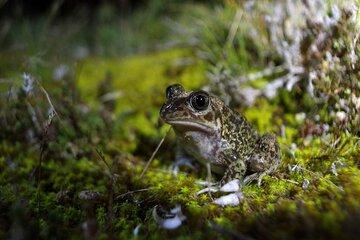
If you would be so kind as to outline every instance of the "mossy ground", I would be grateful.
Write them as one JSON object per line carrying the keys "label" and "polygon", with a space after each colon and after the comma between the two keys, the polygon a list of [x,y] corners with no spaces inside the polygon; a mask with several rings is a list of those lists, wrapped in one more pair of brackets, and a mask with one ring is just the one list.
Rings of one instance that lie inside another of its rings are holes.
{"label": "mossy ground", "polygon": [[[139,178],[144,166],[159,141],[166,133],[168,126],[159,125],[158,112],[164,97],[164,89],[169,83],[180,82],[188,89],[199,88],[205,81],[203,64],[192,57],[192,53],[185,49],[176,49],[148,55],[119,59],[88,58],[79,67],[77,87],[86,104],[94,111],[80,120],[80,130],[92,140],[78,139],[76,131],[67,129],[67,121],[61,120],[58,139],[49,143],[47,153],[40,167],[38,166],[40,151],[36,145],[32,146],[18,140],[2,139],[0,147],[0,210],[0,238],[6,238],[18,231],[26,238],[35,234],[43,239],[52,236],[59,238],[81,238],[84,233],[84,223],[94,222],[93,229],[100,239],[115,237],[123,239],[135,238],[133,231],[140,224],[140,232],[136,238],[162,239],[166,237],[186,239],[246,237],[260,239],[277,238],[289,239],[297,237],[311,239],[340,238],[347,239],[358,236],[356,223],[359,219],[360,202],[359,138],[349,134],[331,135],[327,137],[313,136],[304,141],[299,131],[305,122],[291,113],[285,113],[278,99],[270,102],[263,99],[258,100],[254,108],[240,109],[260,132],[272,131],[279,134],[282,152],[282,161],[277,173],[265,177],[261,187],[253,184],[243,187],[244,200],[238,207],[220,207],[213,204],[208,194],[195,195],[200,188],[195,181],[205,176],[204,170],[182,172],[174,177],[168,169],[173,161],[174,137],[171,132],[144,176]],[[108,135],[96,136],[93,128],[106,129],[106,118],[99,117],[104,107],[98,99],[97,90],[103,81],[109,83],[110,78],[112,83],[111,91],[121,91],[113,107],[114,125]],[[173,231],[160,229],[152,217],[152,209],[157,205],[170,208],[180,204],[187,219],[181,227]],[[79,193],[85,189],[100,193],[99,199],[89,202],[79,199]],[[71,148],[75,155],[58,156],[64,146]],[[96,155],[96,148],[102,152],[103,156]],[[298,144],[295,149],[292,144]]]}

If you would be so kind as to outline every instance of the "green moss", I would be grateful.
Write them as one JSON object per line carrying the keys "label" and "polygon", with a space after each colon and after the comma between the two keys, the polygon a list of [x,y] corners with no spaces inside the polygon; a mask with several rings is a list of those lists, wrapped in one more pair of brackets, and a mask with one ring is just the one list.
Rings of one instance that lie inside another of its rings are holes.
{"label": "green moss", "polygon": [[257,129],[262,133],[263,133],[270,131],[274,131],[281,126],[281,120],[279,123],[278,119],[274,118],[274,115],[277,109],[278,108],[274,105],[269,104],[265,99],[259,99],[255,106],[247,109],[243,112],[245,116],[248,120],[249,121],[254,124]]}
{"label": "green moss", "polygon": [[[82,64],[79,72],[78,85],[81,93],[85,100],[91,105],[95,107],[99,105],[98,94],[98,86],[107,78],[111,79],[112,84],[111,91],[118,92],[119,96],[116,102],[116,112],[122,119],[121,123],[116,130],[120,136],[128,139],[135,133],[151,138],[155,139],[165,134],[166,128],[162,128],[160,132],[157,127],[158,121],[158,112],[164,100],[164,92],[167,86],[174,83],[181,83],[188,89],[192,89],[200,87],[205,82],[204,65],[201,61],[197,60],[189,50],[185,49],[175,49],[156,53],[126,58],[124,59],[110,59],[92,58],[85,60]],[[137,140],[133,138],[133,142]]]}
{"label": "green moss", "polygon": [[205,81],[203,64],[198,60],[186,49],[176,49],[163,52],[140,56],[131,57],[124,59],[102,59],[92,58],[88,59],[82,63],[79,74],[78,85],[82,94],[87,101],[93,105],[97,105],[97,87],[101,81],[105,79],[107,75],[112,79],[113,85],[113,91],[120,91],[120,99],[117,103],[117,111],[122,112],[128,110],[149,110],[159,106],[163,102],[164,96],[164,90],[170,83],[181,83],[188,89],[192,89],[200,86]]}

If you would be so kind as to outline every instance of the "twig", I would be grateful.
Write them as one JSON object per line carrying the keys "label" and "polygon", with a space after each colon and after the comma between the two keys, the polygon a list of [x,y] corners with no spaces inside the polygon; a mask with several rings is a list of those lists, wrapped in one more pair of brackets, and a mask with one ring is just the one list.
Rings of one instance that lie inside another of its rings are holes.
{"label": "twig", "polygon": [[40,84],[38,80],[35,79],[40,89],[44,94],[45,95],[48,102],[50,106],[58,118],[60,119],[59,115],[56,110],[51,100],[49,95],[44,87]]}
{"label": "twig", "polygon": [[95,152],[96,152],[99,158],[100,159],[104,162],[111,174],[112,176],[111,168],[107,162],[106,162],[105,158],[101,152],[96,148],[95,147]]}
{"label": "twig", "polygon": [[281,179],[287,182],[293,183],[294,184],[298,185],[300,184],[296,181],[289,179]]}
{"label": "twig", "polygon": [[[104,155],[103,154],[99,149],[94,147],[96,153],[99,159],[102,160],[108,169],[109,173],[108,192],[108,203],[107,207],[108,211],[107,216],[108,221],[107,223],[107,227],[109,234],[109,239],[114,239],[114,230],[113,226],[114,218],[114,211],[113,207],[114,199],[114,176],[113,169],[107,162]],[[112,166],[114,166],[114,163],[112,163]]]}
{"label": "twig", "polygon": [[140,189],[127,192],[123,194],[117,196],[116,199],[122,198],[123,197],[127,195],[129,195],[135,193],[147,191],[153,188],[143,188],[145,189]]}
{"label": "twig", "polygon": [[299,166],[300,169],[308,173],[309,173],[309,174],[322,179],[329,183],[331,185],[338,189],[338,190],[343,192],[344,191],[343,188],[338,186],[330,180],[326,179],[325,177],[321,176],[322,175],[318,173],[318,174],[301,166]]}
{"label": "twig", "polygon": [[43,128],[43,134],[41,142],[40,150],[40,154],[37,169],[38,169],[37,184],[37,215],[38,219],[40,219],[40,215],[41,195],[41,181],[42,169],[42,165],[45,153],[45,152],[47,149],[48,145],[46,139],[47,134],[48,136],[48,130],[52,122],[52,120],[51,118],[47,125]]}
{"label": "twig", "polygon": [[150,164],[158,151],[165,139],[171,128],[171,126],[167,131],[165,135],[161,140],[155,150],[152,154],[146,165],[143,170],[140,176],[141,179],[147,170]]}

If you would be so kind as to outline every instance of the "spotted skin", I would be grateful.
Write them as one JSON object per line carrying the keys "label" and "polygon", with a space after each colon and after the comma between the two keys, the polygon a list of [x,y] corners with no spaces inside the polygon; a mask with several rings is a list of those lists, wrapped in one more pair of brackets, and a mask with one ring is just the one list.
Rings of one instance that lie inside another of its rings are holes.
{"label": "spotted skin", "polygon": [[210,163],[212,171],[223,175],[220,183],[223,184],[235,178],[250,182],[255,180],[259,180],[263,175],[274,171],[279,163],[280,159],[280,150],[275,136],[271,134],[266,134],[262,136],[249,124],[243,115],[229,108],[217,97],[206,92],[202,91],[189,92],[185,91],[181,85],[173,85],[168,87],[166,92],[167,98],[160,111],[160,117],[166,122],[172,126],[176,134],[181,148],[188,154],[205,165]]}

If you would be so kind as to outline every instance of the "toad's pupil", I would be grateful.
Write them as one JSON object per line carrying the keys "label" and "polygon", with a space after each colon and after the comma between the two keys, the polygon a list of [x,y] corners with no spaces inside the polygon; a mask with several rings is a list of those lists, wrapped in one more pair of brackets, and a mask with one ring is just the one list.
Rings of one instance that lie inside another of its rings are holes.
{"label": "toad's pupil", "polygon": [[207,96],[206,96],[202,94],[197,94],[199,95],[195,95],[192,99],[192,106],[197,110],[205,110],[207,108],[208,104],[208,100]]}
{"label": "toad's pupil", "polygon": [[196,96],[196,102],[199,107],[201,107],[205,106],[206,101],[204,97],[205,96],[198,95],[200,96]]}

